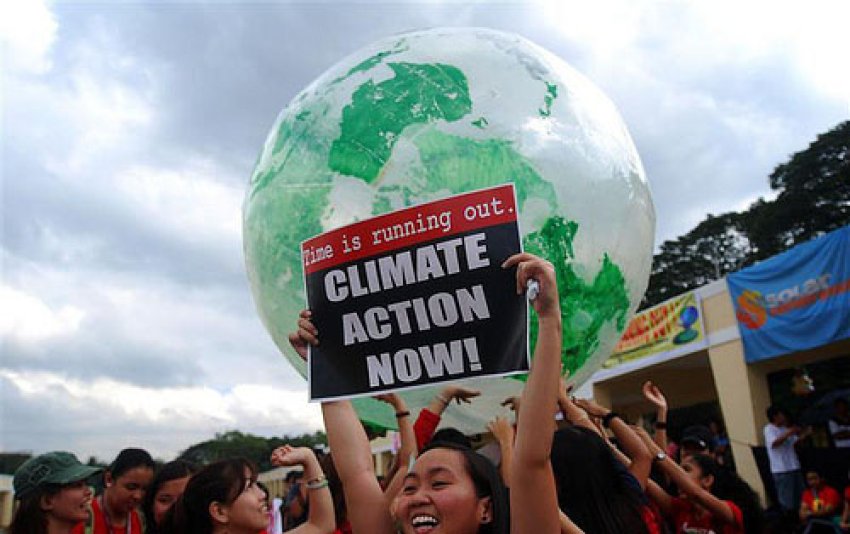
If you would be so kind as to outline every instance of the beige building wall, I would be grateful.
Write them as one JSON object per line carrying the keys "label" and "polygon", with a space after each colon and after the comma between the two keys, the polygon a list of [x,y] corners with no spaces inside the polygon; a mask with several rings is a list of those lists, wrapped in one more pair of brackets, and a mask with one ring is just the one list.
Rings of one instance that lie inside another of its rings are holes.
{"label": "beige building wall", "polygon": [[[765,501],[765,492],[751,448],[762,443],[760,420],[757,414],[764,411],[762,393],[768,391],[766,378],[750,371],[744,359],[743,348],[740,339],[709,348],[709,359],[717,390],[717,396],[730,442],[733,456],[738,473]],[[762,401],[756,402],[757,397]]]}
{"label": "beige building wall", "polygon": [[[741,338],[710,344],[708,351],[710,365],[716,386],[718,402],[720,406],[738,473],[760,496],[764,502],[766,494],[752,451],[752,447],[763,444],[762,428],[764,423],[760,414],[764,413],[769,402],[769,394],[766,376],[746,364]],[[710,339],[719,337],[722,332],[737,331],[737,322],[728,289],[703,299],[702,306],[706,330]],[[722,338],[729,339],[731,334]]]}
{"label": "beige building wall", "polygon": [[13,516],[14,506],[13,477],[10,475],[0,475],[0,528],[5,529],[10,525]]}

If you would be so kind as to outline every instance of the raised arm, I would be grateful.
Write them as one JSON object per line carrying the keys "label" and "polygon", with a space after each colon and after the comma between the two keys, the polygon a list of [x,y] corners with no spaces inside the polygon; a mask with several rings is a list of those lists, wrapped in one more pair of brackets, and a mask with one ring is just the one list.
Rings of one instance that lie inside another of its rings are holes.
{"label": "raised arm", "polygon": [[[689,496],[692,500],[705,508],[715,517],[727,524],[734,524],[736,519],[732,509],[723,501],[719,499],[693,481],[683,469],[671,459],[665,455],[657,463],[659,468],[678,488],[680,492]],[[641,427],[635,427],[635,431],[650,450],[653,457],[659,457],[658,453],[664,452]],[[654,496],[651,490],[649,496]]]}
{"label": "raised arm", "polygon": [[513,427],[506,418],[497,416],[494,420],[487,424],[487,428],[493,435],[499,445],[501,461],[500,460],[499,471],[505,486],[509,488],[511,485],[511,468],[513,455],[515,432]]}
{"label": "raised arm", "polygon": [[581,426],[596,433],[601,437],[605,437],[591,420],[586,412],[574,404],[568,393],[568,388],[565,379],[561,378],[559,386],[558,405],[560,410],[565,420],[575,426]]}
{"label": "raised arm", "polygon": [[[387,503],[382,490],[375,476],[370,447],[365,431],[349,401],[335,401],[322,403],[322,411],[330,448],[334,456],[334,463],[343,486],[350,521],[354,532],[382,534],[391,534],[395,532]],[[301,312],[298,331],[289,335],[289,341],[302,358],[306,358],[308,344],[318,345],[318,332],[310,320],[310,312],[306,310]]]}
{"label": "raised arm", "polygon": [[335,529],[335,514],[331,494],[323,472],[317,458],[311,449],[304,447],[296,448],[286,445],[274,450],[271,456],[271,463],[275,466],[290,466],[299,465],[303,466],[304,478],[307,489],[311,494],[307,522],[291,531],[295,534],[331,534]]}
{"label": "raised arm", "polygon": [[537,315],[539,327],[536,347],[528,380],[523,392],[518,421],[517,434],[511,472],[511,531],[515,533],[536,533],[541,534],[556,533],[560,531],[560,522],[555,483],[549,458],[555,427],[552,411],[557,401],[561,363],[562,331],[562,321],[554,268],[551,263],[526,253],[511,256],[505,263],[504,267],[517,267],[517,294],[523,293],[530,279],[536,280],[539,285],[537,297],[530,303]]}
{"label": "raised arm", "polygon": [[654,437],[653,438],[656,444],[663,450],[667,450],[667,428],[668,406],[667,400],[662,391],[651,381],[646,381],[642,387],[643,396],[656,407],[656,417]]}
{"label": "raised arm", "polygon": [[401,488],[408,468],[418,452],[413,426],[408,408],[403,398],[395,393],[377,395],[377,399],[390,405],[394,410],[398,425],[401,441],[401,445],[394,463],[389,482],[386,486],[384,493],[388,502],[392,500]]}
{"label": "raised arm", "polygon": [[801,432],[801,428],[795,425],[786,428],[785,430],[777,434],[768,445],[768,446],[772,448],[776,448],[780,447],[788,440],[799,435]]}
{"label": "raised arm", "polygon": [[583,399],[576,399],[576,404],[591,416],[600,418],[608,427],[617,439],[619,446],[631,461],[628,470],[637,480],[641,488],[645,488],[652,464],[653,457],[640,438],[624,420],[606,408],[600,406],[591,400]]}
{"label": "raised arm", "polygon": [[426,407],[422,409],[413,426],[416,439],[417,448],[421,450],[427,445],[439,424],[441,416],[453,399],[459,404],[462,402],[470,403],[472,398],[480,395],[480,391],[466,387],[450,384],[445,386],[434,396]]}
{"label": "raised arm", "polygon": [[471,403],[471,399],[480,395],[481,391],[457,385],[450,384],[443,387],[440,392],[432,398],[427,407],[430,411],[436,415],[441,416],[453,399],[457,404],[465,403]]}

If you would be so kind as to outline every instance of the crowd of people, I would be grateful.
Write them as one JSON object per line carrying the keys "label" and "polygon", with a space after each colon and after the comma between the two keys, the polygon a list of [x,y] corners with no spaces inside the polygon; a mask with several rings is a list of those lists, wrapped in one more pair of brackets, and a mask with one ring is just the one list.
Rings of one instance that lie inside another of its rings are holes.
{"label": "crowd of people", "polygon": [[[312,449],[283,446],[271,453],[273,466],[300,466],[300,480],[292,484],[281,515],[260,483],[256,466],[244,459],[232,458],[197,467],[179,459],[157,468],[151,456],[142,449],[124,449],[105,470],[81,464],[70,452],[52,452],[28,460],[14,473],[14,490],[19,503],[10,530],[11,534],[196,534],[325,533],[403,534],[610,533],[755,533],[768,532],[758,495],[729,467],[728,444],[719,431],[686,430],[675,451],[667,439],[667,398],[651,381],[643,386],[643,395],[658,411],[652,434],[592,400],[574,398],[561,372],[562,318],[553,266],[525,252],[511,257],[502,267],[516,270],[518,292],[533,278],[539,285],[539,293],[530,303],[535,312],[539,333],[530,372],[522,396],[505,400],[515,413],[515,423],[499,417],[487,426],[496,443],[489,451],[476,452],[467,436],[451,428],[438,429],[443,411],[453,402],[472,402],[479,392],[455,385],[446,385],[414,420],[402,397],[389,393],[378,398],[391,406],[398,421],[401,445],[390,472],[380,480],[375,474],[369,439],[349,401],[330,401],[321,406],[331,454],[318,456]],[[850,529],[850,499],[826,485],[817,473],[806,473],[808,488],[803,491],[799,464],[792,461],[794,443],[806,432],[789,424],[781,410],[771,408],[765,434],[781,506],[798,508],[801,528]],[[305,358],[308,346],[321,340],[306,309],[289,339],[294,348]],[[96,498],[86,481],[101,475],[104,489]]]}

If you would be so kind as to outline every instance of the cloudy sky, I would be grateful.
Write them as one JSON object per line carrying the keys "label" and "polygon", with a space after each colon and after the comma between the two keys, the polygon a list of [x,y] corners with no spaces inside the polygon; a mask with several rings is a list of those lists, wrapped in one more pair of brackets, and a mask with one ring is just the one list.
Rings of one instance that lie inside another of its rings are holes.
{"label": "cloudy sky", "polygon": [[319,410],[306,402],[305,384],[279,354],[257,318],[245,276],[241,248],[241,201],[256,157],[275,116],[297,92],[343,56],[390,33],[436,26],[482,26],[516,32],[555,52],[599,85],[619,107],[642,157],[654,195],[658,222],[656,244],[685,232],[708,214],[742,209],[759,196],[769,195],[766,178],[771,168],[850,115],[850,69],[846,69],[848,4],[844,0],[799,2],[664,1],[500,3],[45,2],[41,0],[13,0],[0,6],[0,38],[2,42],[2,279],[0,283],[0,451],[42,451],[60,448],[108,459],[125,446],[140,444],[164,460],[217,432],[238,429],[268,436],[319,429]]}

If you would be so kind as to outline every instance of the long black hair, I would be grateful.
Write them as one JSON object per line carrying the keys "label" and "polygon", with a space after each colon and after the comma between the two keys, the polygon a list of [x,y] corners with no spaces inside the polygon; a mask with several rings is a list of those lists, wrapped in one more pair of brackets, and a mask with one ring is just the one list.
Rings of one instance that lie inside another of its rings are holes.
{"label": "long black hair", "polygon": [[258,470],[252,462],[244,458],[233,458],[219,461],[206,466],[191,477],[181,498],[171,509],[160,528],[160,532],[167,534],[211,534],[213,526],[209,511],[210,505],[214,502],[226,504],[233,503],[248,486],[250,481],[256,480]]}
{"label": "long black hair", "polygon": [[152,482],[145,495],[142,505],[142,510],[145,516],[146,534],[157,534],[159,530],[155,521],[153,508],[157,493],[162,485],[170,481],[192,476],[197,471],[197,467],[192,463],[182,459],[178,459],[163,465],[157,472]]}
{"label": "long black hair", "polygon": [[647,528],[641,514],[642,507],[646,506],[646,500],[636,480],[620,465],[607,444],[595,433],[583,427],[566,427],[556,432],[553,441],[551,460],[557,488],[559,507],[577,526],[586,532],[605,534],[633,533],[638,534],[647,533]]}
{"label": "long black hair", "polygon": [[711,476],[715,478],[710,491],[717,498],[726,501],[732,501],[742,510],[745,532],[761,533],[764,526],[764,518],[759,497],[752,488],[733,471],[720,465],[712,458],[706,455],[698,454],[690,457],[699,467],[702,477]]}
{"label": "long black hair", "polygon": [[63,485],[52,484],[43,486],[37,488],[22,498],[16,510],[9,528],[9,534],[47,534],[48,524],[47,516],[44,510],[41,506],[41,501],[43,497],[57,494],[62,489]]}
{"label": "long black hair", "polygon": [[432,441],[423,449],[422,454],[433,449],[446,449],[459,452],[463,457],[466,470],[473,482],[478,498],[490,497],[492,516],[491,522],[480,525],[479,534],[510,534],[510,518],[507,491],[496,467],[486,458],[468,447],[454,442],[438,441]]}

